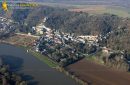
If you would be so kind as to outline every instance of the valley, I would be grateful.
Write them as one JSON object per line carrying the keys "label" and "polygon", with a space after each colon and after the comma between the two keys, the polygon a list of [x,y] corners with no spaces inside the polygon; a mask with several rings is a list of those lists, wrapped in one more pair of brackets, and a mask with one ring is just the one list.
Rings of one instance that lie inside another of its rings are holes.
{"label": "valley", "polygon": [[[1,44],[0,45],[1,58],[6,58],[4,63],[9,64],[13,67],[14,66],[18,63],[16,59],[15,63],[13,63],[11,58],[19,58],[21,59],[17,59],[21,62],[19,68],[10,69],[12,71],[21,74],[25,80],[30,85],[52,85],[52,83],[58,85],[64,84],[65,85],[80,85],[78,84],[85,85],[129,85],[129,81],[130,75],[129,76],[130,66],[130,38],[129,40],[130,32],[130,23],[129,12],[127,8],[115,6],[115,2],[113,2],[112,7],[105,5],[77,5],[73,4],[73,6],[69,7],[64,7],[48,6],[44,5],[37,7],[33,9],[22,9],[18,10],[16,9],[12,10],[10,17],[5,12],[4,16],[0,17],[0,40]],[[7,45],[11,43],[13,45]],[[23,74],[27,74],[27,76]]]}

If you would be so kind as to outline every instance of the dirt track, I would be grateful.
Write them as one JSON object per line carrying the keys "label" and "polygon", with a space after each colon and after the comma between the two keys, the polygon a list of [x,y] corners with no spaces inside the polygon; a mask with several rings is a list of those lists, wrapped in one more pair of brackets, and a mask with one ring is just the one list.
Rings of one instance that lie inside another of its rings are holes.
{"label": "dirt track", "polygon": [[84,59],[74,64],[67,67],[68,70],[69,68],[69,71],[73,72],[75,75],[86,82],[90,83],[88,84],[91,85],[130,85],[130,73],[124,72],[122,72],[111,70],[110,69],[103,66],[99,65],[96,64],[91,62]]}

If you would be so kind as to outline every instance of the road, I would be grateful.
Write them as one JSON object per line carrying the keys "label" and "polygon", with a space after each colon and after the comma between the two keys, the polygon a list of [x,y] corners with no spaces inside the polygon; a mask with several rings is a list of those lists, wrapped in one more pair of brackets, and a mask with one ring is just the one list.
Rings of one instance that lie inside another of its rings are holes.
{"label": "road", "polygon": [[25,36],[29,37],[40,38],[40,36],[31,35],[27,34],[20,33],[16,33],[14,34]]}

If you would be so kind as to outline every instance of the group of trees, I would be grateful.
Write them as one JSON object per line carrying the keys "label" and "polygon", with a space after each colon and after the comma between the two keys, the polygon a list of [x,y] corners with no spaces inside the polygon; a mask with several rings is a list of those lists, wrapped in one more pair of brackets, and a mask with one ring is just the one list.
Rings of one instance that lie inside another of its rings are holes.
{"label": "group of trees", "polygon": [[62,11],[64,12],[56,12],[50,15],[49,16],[46,23],[47,26],[54,29],[58,29],[64,31],[64,32],[75,33],[79,35],[88,35],[92,34],[93,35],[97,35],[101,34],[104,35],[112,30],[117,29],[119,25],[122,20],[122,19],[115,15],[106,14],[98,15],[89,15],[88,13],[80,12],[76,13],[78,12]]}
{"label": "group of trees", "polygon": [[107,58],[109,59],[107,59],[105,64],[109,66],[110,67],[114,68],[118,70],[127,71],[129,71],[130,67],[125,57],[127,57],[123,54],[119,53],[113,53]]}
{"label": "group of trees", "polygon": [[117,30],[113,31],[113,33],[111,33],[107,40],[107,46],[115,50],[123,50],[130,51],[130,47],[129,49],[130,43],[130,36],[129,38],[130,34],[130,26],[127,25],[130,24],[130,20],[128,23],[127,21],[129,20],[125,20],[126,23],[125,23],[123,27],[121,27]]}
{"label": "group of trees", "polygon": [[0,85],[26,85],[28,84],[24,81],[22,79],[19,75],[16,75],[16,74],[9,71],[9,66],[7,65],[0,65]]}
{"label": "group of trees", "polygon": [[8,19],[2,20],[5,18],[1,19],[0,20],[0,38],[3,38],[4,36],[4,38],[9,36],[15,32],[16,28],[16,23],[8,21],[10,20]]}
{"label": "group of trees", "polygon": [[128,60],[127,56],[128,58],[128,56],[126,52],[123,52],[117,51],[107,54],[102,51],[102,49],[100,49],[95,53],[93,54],[88,56],[88,57],[86,58],[90,60],[98,63],[106,66],[112,68],[110,69],[115,69],[121,71],[129,71],[130,70],[130,66]]}

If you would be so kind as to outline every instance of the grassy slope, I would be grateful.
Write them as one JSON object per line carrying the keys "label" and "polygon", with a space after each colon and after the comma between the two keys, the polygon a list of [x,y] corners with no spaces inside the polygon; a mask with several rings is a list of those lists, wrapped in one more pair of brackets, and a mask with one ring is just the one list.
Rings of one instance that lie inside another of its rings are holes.
{"label": "grassy slope", "polygon": [[27,50],[29,49],[29,53],[31,54],[36,58],[49,66],[49,67],[54,68],[58,66],[58,63],[57,63],[50,59],[46,56],[45,56],[38,52],[37,52],[30,49],[32,48],[24,46],[19,46],[19,47],[24,49]]}
{"label": "grassy slope", "polygon": [[102,59],[104,55],[102,52],[98,52],[95,54],[93,54],[86,56],[86,60],[93,61],[91,62],[96,62],[98,64],[104,65],[104,63]]}
{"label": "grassy slope", "polygon": [[37,52],[35,52],[31,50],[30,49],[30,53],[34,56],[41,61],[45,63],[49,66],[53,68],[57,67],[58,65],[58,64],[47,57]]}

